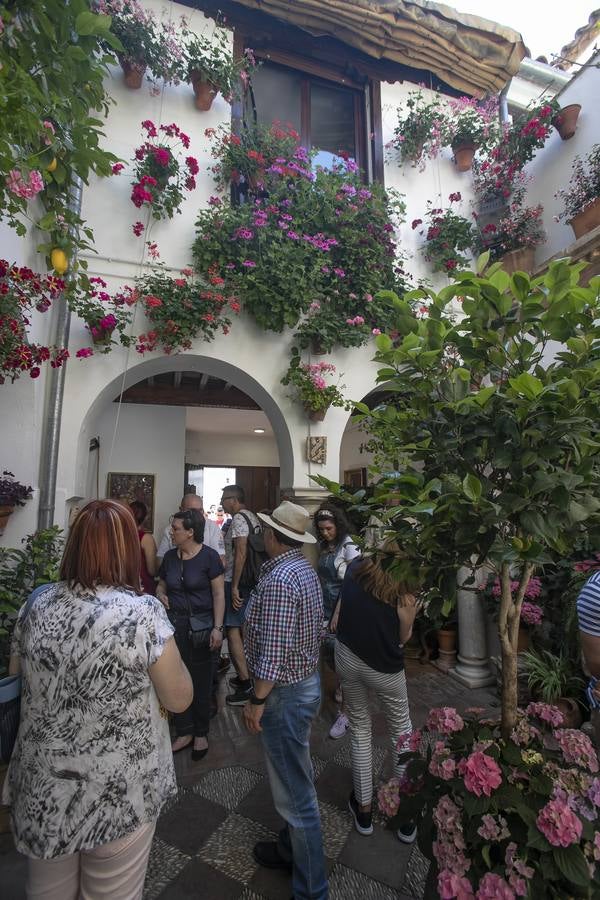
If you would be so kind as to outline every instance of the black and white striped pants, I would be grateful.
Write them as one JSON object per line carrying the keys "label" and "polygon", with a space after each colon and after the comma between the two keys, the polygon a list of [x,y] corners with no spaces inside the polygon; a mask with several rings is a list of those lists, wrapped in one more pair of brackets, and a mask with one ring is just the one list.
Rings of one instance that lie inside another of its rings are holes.
{"label": "black and white striped pants", "polygon": [[353,783],[356,800],[362,806],[367,806],[372,802],[373,786],[373,776],[371,730],[371,717],[369,709],[369,690],[374,691],[384,713],[394,756],[395,774],[402,775],[405,766],[398,766],[396,744],[401,735],[412,732],[408,702],[405,672],[385,673],[372,669],[339,640],[335,642],[335,656],[336,670],[341,677],[344,701],[344,708],[350,724]]}

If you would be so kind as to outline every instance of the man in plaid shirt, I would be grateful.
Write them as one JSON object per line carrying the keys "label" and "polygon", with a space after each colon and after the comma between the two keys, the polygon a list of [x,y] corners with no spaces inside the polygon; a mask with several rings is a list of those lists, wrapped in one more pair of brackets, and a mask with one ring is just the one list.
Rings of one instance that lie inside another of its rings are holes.
{"label": "man in plaid shirt", "polygon": [[291,869],[294,900],[326,900],[328,893],[320,820],[309,748],[310,727],[320,705],[320,684],[317,667],[323,618],[322,592],[317,574],[301,552],[302,543],[315,543],[315,537],[308,533],[309,515],[302,507],[285,500],[270,516],[258,514],[265,524],[264,541],[269,560],[262,567],[260,579],[247,607],[244,644],[247,662],[254,679],[254,688],[244,709],[244,720],[250,732],[261,734],[275,807],[286,823],[277,842],[258,842],[254,849],[254,857],[263,867]]}

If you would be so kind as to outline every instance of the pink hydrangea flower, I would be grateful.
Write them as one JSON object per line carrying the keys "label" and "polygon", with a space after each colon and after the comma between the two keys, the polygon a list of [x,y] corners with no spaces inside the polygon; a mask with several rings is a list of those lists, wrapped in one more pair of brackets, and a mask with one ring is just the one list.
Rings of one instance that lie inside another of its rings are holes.
{"label": "pink hydrangea flower", "polygon": [[439,874],[438,879],[438,892],[441,900],[467,900],[474,897],[473,889],[468,879],[463,876],[459,876],[447,869],[443,869]]}
{"label": "pink hydrangea flower", "polygon": [[476,895],[476,900],[515,900],[515,894],[505,880],[497,874],[488,872],[481,880]]}
{"label": "pink hydrangea flower", "polygon": [[375,336],[377,336],[381,335],[382,331],[378,328],[373,328],[372,330],[372,334]]}
{"label": "pink hydrangea flower", "polygon": [[562,729],[554,731],[553,735],[559,745],[563,756],[566,762],[575,764],[587,769],[592,773],[597,773],[599,769],[598,757],[590,739],[581,731],[574,729]]}
{"label": "pink hydrangea flower", "polygon": [[562,712],[555,706],[540,702],[530,702],[526,709],[526,714],[546,722],[553,727],[559,727],[563,725],[564,719]]}
{"label": "pink hydrangea flower", "polygon": [[582,834],[582,824],[580,820],[571,810],[565,801],[558,799],[552,799],[540,811],[536,820],[536,825],[552,846],[566,847],[579,842]]}
{"label": "pink hydrangea flower", "polygon": [[442,734],[452,734],[450,733],[461,731],[464,726],[464,721],[454,708],[450,707],[442,707],[440,708],[435,708],[431,710],[427,721],[428,728],[433,731],[437,731]]}
{"label": "pink hydrangea flower", "polygon": [[400,801],[399,790],[399,779],[395,777],[379,787],[377,794],[378,804],[380,809],[384,815],[391,818],[397,813]]}
{"label": "pink hydrangea flower", "polygon": [[499,787],[502,782],[502,771],[494,759],[481,751],[476,751],[459,764],[459,771],[463,775],[466,789],[477,796],[491,796],[492,791]]}
{"label": "pink hydrangea flower", "polygon": [[596,832],[594,836],[593,847],[593,854],[596,861],[600,861],[600,832]]}
{"label": "pink hydrangea flower", "polygon": [[507,825],[507,821],[500,815],[497,820],[491,814],[486,814],[482,816],[482,823],[477,832],[484,840],[496,842],[507,839],[510,835]]}

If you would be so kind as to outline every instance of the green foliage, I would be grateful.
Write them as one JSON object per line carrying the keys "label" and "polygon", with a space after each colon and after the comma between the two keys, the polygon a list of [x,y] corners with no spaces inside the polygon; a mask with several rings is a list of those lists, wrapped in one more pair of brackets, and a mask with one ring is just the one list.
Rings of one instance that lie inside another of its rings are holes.
{"label": "green foliage", "polygon": [[23,548],[0,548],[0,673],[6,669],[10,648],[10,640],[18,612],[32,590],[41,584],[57,581],[63,541],[61,536],[62,532],[56,525],[51,528],[40,531],[23,539]]}
{"label": "green foliage", "polygon": [[183,67],[183,79],[191,83],[198,75],[212,84],[228,99],[240,93],[240,86],[249,80],[251,71],[256,67],[256,61],[251,50],[246,48],[242,57],[235,60],[231,45],[231,34],[226,28],[216,28],[211,37],[188,35],[185,44]]}
{"label": "green foliage", "polygon": [[435,93],[429,101],[420,89],[409,93],[404,105],[398,109],[398,120],[394,130],[394,137],[391,142],[391,146],[396,150],[402,163],[409,161],[416,165],[424,158],[430,156],[436,156],[439,151],[441,135],[444,129],[445,113],[440,96]]}
{"label": "green foliage", "polygon": [[[27,3],[0,2],[0,15],[4,30],[0,38],[0,118],[2,122],[0,137],[0,216],[22,236],[28,229],[22,217],[30,219],[46,235],[40,249],[49,255],[51,248],[60,247],[70,256],[75,242],[86,248],[93,236],[86,228],[77,240],[67,226],[83,225],[81,220],[67,209],[68,187],[76,175],[87,183],[90,172],[108,176],[117,157],[100,147],[102,119],[107,114],[109,102],[103,83],[110,58],[102,53],[101,46],[106,43],[117,50],[121,44],[110,32],[110,16],[92,14],[88,0],[33,0]],[[30,204],[29,200],[36,195],[41,204]]]}
{"label": "green foliage", "polygon": [[575,673],[573,664],[570,658],[562,653],[558,655],[545,650],[538,652],[528,652],[523,656],[528,679],[528,685],[533,696],[538,697],[545,703],[553,703],[561,697],[571,697],[576,698],[581,695],[584,685],[584,680]]}
{"label": "green foliage", "polygon": [[[426,243],[423,249],[426,260],[431,263],[434,272],[441,271],[447,273],[459,268],[464,268],[469,264],[470,256],[465,256],[464,251],[472,249],[474,239],[474,235],[471,223],[468,219],[454,211],[451,204],[461,201],[461,193],[450,193],[449,198],[450,206],[445,209],[435,208],[431,201],[427,203],[425,239]],[[421,220],[416,219],[412,224],[413,230],[421,224]]]}

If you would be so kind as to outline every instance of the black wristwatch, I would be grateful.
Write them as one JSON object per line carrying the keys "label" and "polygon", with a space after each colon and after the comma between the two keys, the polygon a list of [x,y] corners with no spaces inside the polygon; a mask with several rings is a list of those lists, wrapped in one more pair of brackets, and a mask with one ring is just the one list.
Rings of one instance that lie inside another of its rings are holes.
{"label": "black wristwatch", "polygon": [[224,631],[224,625],[214,625],[213,628],[213,630],[219,630],[222,634]]}
{"label": "black wristwatch", "polygon": [[257,697],[253,690],[249,696],[249,701],[252,705],[256,705],[261,706],[265,704],[267,697],[261,698]]}

